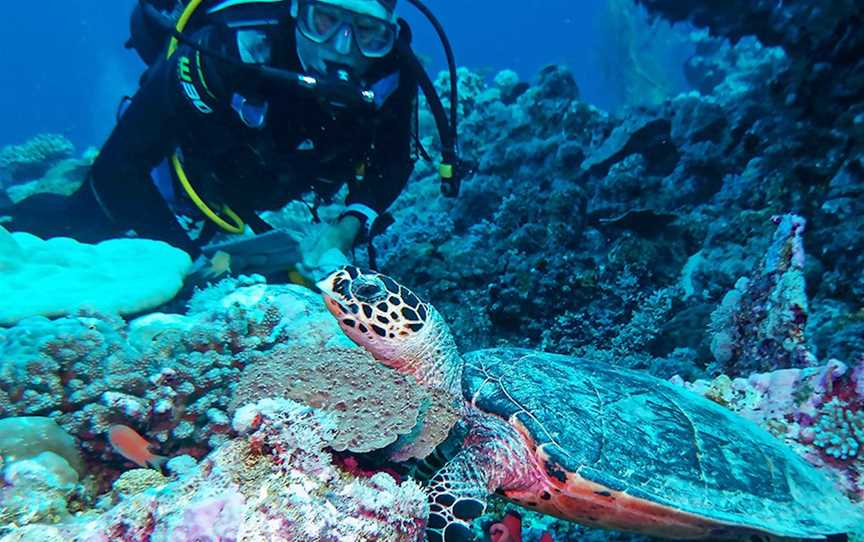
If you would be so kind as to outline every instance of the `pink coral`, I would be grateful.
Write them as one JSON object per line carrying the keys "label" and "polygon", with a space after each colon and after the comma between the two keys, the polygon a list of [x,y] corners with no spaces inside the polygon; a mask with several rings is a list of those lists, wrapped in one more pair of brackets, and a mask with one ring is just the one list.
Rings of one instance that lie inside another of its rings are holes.
{"label": "pink coral", "polygon": [[170,529],[170,541],[175,542],[197,542],[203,540],[237,540],[243,512],[244,498],[233,487],[222,496],[203,500],[186,509],[183,513],[176,526]]}

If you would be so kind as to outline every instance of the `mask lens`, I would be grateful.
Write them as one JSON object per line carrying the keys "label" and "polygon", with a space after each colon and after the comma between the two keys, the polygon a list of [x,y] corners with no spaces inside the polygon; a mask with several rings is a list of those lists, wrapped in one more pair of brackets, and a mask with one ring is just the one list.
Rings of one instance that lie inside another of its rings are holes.
{"label": "mask lens", "polygon": [[363,55],[372,58],[379,58],[387,55],[392,49],[395,42],[396,32],[395,25],[385,20],[365,15],[360,15],[333,5],[310,1],[302,1],[300,7],[297,23],[299,29],[305,37],[317,43],[325,43],[332,39],[345,25],[349,25],[357,45]]}
{"label": "mask lens", "polygon": [[298,18],[299,28],[307,38],[317,42],[322,43],[332,38],[334,34],[338,31],[342,23],[342,12],[338,8],[325,4],[321,4],[310,2],[303,4],[302,10]]}
{"label": "mask lens", "polygon": [[355,19],[354,26],[354,30],[357,43],[361,51],[365,56],[376,57],[384,56],[389,53],[392,48],[395,38],[395,30],[392,24],[382,20],[370,17],[360,16]]}

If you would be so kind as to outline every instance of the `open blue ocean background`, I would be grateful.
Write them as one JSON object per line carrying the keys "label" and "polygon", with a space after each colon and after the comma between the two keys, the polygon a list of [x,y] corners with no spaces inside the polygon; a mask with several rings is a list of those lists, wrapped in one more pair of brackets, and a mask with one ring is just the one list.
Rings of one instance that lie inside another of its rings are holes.
{"label": "open blue ocean background", "polygon": [[[103,143],[113,124],[116,109],[121,96],[134,93],[143,65],[134,53],[123,46],[128,36],[128,18],[136,0],[66,0],[42,4],[8,1],[4,17],[0,18],[0,69],[5,82],[0,88],[0,103],[4,104],[4,122],[0,128],[0,146],[18,143],[43,132],[62,132],[80,148]],[[534,0],[519,2],[428,0],[428,4],[445,26],[455,50],[458,63],[492,76],[501,69],[511,68],[530,81],[544,64],[561,63],[572,68],[585,99],[607,110],[620,105],[622,98],[615,90],[616,67],[622,63],[616,56],[622,36],[608,25],[607,0]],[[416,10],[403,0],[399,10],[415,29],[415,50],[430,61],[433,73],[444,67],[443,53],[432,28]],[[680,59],[670,59],[669,77],[680,78]]]}

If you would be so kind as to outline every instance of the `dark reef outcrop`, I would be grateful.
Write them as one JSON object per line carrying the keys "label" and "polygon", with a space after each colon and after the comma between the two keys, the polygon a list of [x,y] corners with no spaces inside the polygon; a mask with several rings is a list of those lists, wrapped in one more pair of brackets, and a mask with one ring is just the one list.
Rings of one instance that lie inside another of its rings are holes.
{"label": "dark reef outcrop", "polygon": [[[462,72],[462,136],[465,153],[480,164],[476,175],[465,183],[462,197],[453,201],[436,198],[435,171],[421,164],[408,191],[396,204],[397,225],[377,240],[383,270],[417,286],[451,318],[465,348],[507,343],[573,353],[603,353],[615,362],[668,374],[684,369],[696,374],[717,369],[709,344],[693,331],[705,329],[723,294],[757,267],[770,233],[769,218],[792,211],[809,221],[804,243],[810,248],[805,273],[811,302],[812,346],[819,356],[850,359],[862,350],[864,241],[859,233],[864,225],[864,118],[861,87],[860,37],[847,25],[862,9],[847,1],[817,10],[800,3],[692,3],[642,1],[651,14],[708,27],[711,33],[692,32],[696,52],[685,67],[699,92],[681,94],[657,106],[643,106],[613,116],[582,102],[574,77],[563,67],[550,66],[516,99],[506,92],[514,86],[512,73],[490,85],[467,70]],[[640,330],[638,340],[622,340],[622,327]]]}

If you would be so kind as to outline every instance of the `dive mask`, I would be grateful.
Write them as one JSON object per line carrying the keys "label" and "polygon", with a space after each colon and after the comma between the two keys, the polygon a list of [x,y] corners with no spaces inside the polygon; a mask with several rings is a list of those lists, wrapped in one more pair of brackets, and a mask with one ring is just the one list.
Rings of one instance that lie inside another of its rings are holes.
{"label": "dive mask", "polygon": [[367,58],[382,58],[391,52],[395,43],[398,30],[396,23],[385,19],[366,14],[362,14],[333,4],[310,0],[300,0],[297,21],[297,28],[304,37],[317,44],[330,44],[338,53],[347,54],[350,50],[351,39],[363,56]]}

